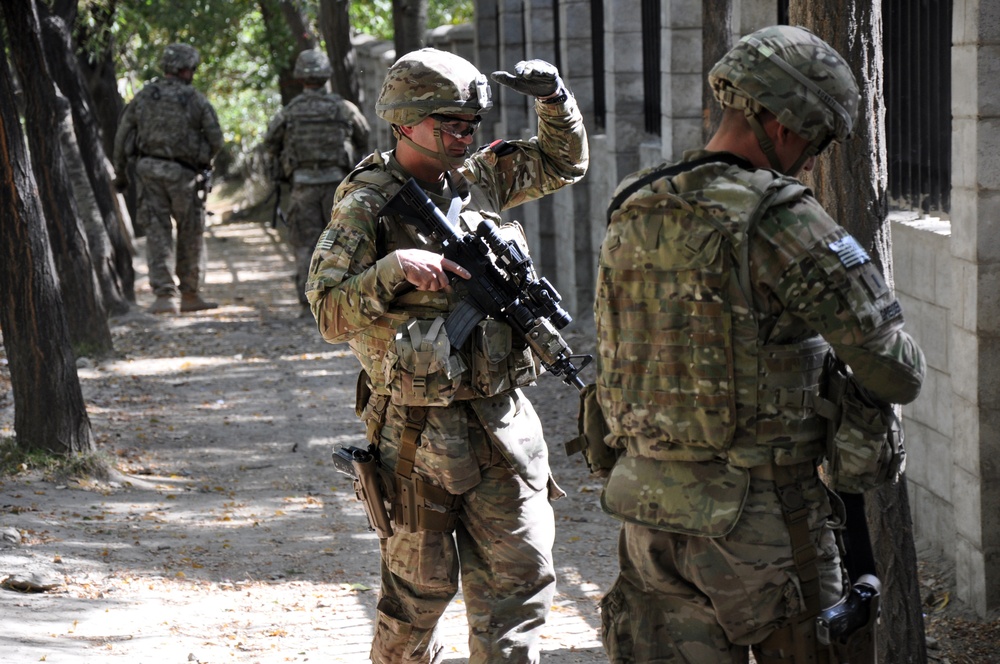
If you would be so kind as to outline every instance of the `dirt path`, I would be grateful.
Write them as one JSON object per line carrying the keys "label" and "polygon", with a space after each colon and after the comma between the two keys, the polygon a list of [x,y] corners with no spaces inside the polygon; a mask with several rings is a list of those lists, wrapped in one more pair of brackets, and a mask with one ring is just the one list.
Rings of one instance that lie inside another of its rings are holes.
{"label": "dirt path", "polygon": [[[112,323],[118,357],[96,363],[82,359],[79,373],[99,448],[114,456],[122,475],[110,483],[57,485],[31,473],[0,481],[0,581],[30,571],[50,576],[55,590],[29,594],[0,589],[0,662],[117,662],[169,664],[177,662],[367,662],[378,579],[377,539],[364,528],[363,514],[346,480],[335,473],[329,459],[334,444],[361,442],[361,429],[353,414],[356,362],[345,347],[325,344],[298,305],[291,280],[292,262],[277,233],[254,222],[210,226],[206,296],[222,303],[217,311],[156,318],[138,310]],[[598,638],[596,602],[615,574],[616,524],[598,508],[599,484],[588,478],[580,459],[566,459],[560,444],[575,432],[576,392],[549,375],[528,393],[542,417],[557,479],[570,496],[556,503],[559,588],[543,647],[546,662],[605,662]],[[450,607],[445,623],[452,662],[466,662],[466,628],[461,597]],[[12,436],[13,408],[9,398],[0,401],[0,435]],[[153,300],[142,278],[136,288],[141,306]]]}
{"label": "dirt path", "polygon": [[[112,323],[118,357],[96,363],[81,359],[79,372],[98,448],[114,457],[121,474],[110,483],[54,484],[33,473],[0,480],[0,580],[30,573],[55,585],[51,591],[31,594],[0,589],[0,662],[173,664],[178,663],[366,662],[378,582],[377,540],[364,529],[364,518],[347,481],[335,473],[328,459],[334,444],[361,442],[361,429],[353,414],[356,363],[345,347],[322,343],[310,317],[303,317],[290,278],[292,262],[277,233],[255,222],[210,226],[206,296],[223,304],[217,311],[154,318],[140,309]],[[597,602],[614,577],[617,525],[598,506],[600,483],[589,478],[579,458],[567,459],[561,443],[575,433],[576,392],[547,375],[528,393],[542,418],[556,478],[569,495],[554,504],[557,521],[556,560],[560,584],[543,645],[545,662],[595,664],[607,661],[599,646]],[[954,599],[954,575],[944,560],[925,550],[920,557],[932,662],[974,664],[1000,661],[1000,618],[978,621]],[[452,663],[465,662],[467,633],[461,597],[451,605],[444,622]],[[3,353],[0,347],[0,436],[12,436],[13,408]],[[592,333],[566,335],[576,351],[592,348]],[[141,277],[136,291],[143,307],[153,299]]]}

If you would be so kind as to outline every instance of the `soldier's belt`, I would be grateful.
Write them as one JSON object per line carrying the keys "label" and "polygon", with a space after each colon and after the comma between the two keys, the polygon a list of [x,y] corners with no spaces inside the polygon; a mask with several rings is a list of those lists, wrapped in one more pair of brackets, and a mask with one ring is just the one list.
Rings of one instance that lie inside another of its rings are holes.
{"label": "soldier's belt", "polygon": [[[776,477],[776,464],[766,464],[748,468],[751,478],[769,481],[775,481]],[[810,477],[816,473],[816,465],[811,462],[807,462],[781,467],[788,469],[794,479],[802,479]]]}

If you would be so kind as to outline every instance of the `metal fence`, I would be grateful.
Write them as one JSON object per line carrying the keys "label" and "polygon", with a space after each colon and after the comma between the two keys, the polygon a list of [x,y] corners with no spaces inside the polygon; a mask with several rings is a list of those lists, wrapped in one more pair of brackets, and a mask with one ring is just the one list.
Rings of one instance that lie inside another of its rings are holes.
{"label": "metal fence", "polygon": [[951,169],[951,46],[952,0],[883,0],[886,124],[890,202],[895,207],[935,214],[948,213]]}

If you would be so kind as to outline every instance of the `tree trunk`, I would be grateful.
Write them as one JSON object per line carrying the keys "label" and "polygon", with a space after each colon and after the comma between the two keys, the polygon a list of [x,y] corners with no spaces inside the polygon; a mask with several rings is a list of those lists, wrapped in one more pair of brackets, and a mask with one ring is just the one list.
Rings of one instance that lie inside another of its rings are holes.
{"label": "tree trunk", "polygon": [[[77,49],[77,62],[93,103],[93,109],[105,154],[111,156],[119,118],[124,106],[124,102],[118,90],[115,66],[115,40],[112,30],[114,23],[117,3],[113,0],[107,3],[92,3],[89,11],[95,20],[95,25],[91,27],[76,21],[76,3],[72,0],[61,0],[53,7],[52,14],[63,19],[64,24],[73,30],[74,43],[84,48]],[[95,35],[100,35],[101,41],[100,51],[94,53],[90,43]]]}
{"label": "tree trunk", "polygon": [[[88,173],[87,163],[84,159],[77,134],[84,134],[89,130],[76,131],[76,117],[82,123],[90,125],[93,132],[96,121],[90,110],[89,95],[81,96],[87,92],[81,75],[73,76],[71,71],[79,63],[73,54],[68,28],[60,17],[51,16],[42,20],[42,44],[45,49],[45,60],[60,92],[67,96],[71,109],[75,109],[65,120],[62,134],[63,154],[77,204],[77,211],[86,231],[91,261],[108,311],[118,316],[129,311],[129,300],[115,265],[115,251],[108,233],[101,208],[94,193],[94,185]],[[113,215],[116,224],[119,215]],[[103,143],[101,157],[103,161]]]}
{"label": "tree trunk", "polygon": [[135,253],[130,229],[117,208],[116,196],[109,173],[110,165],[104,148],[98,123],[93,111],[94,105],[75,56],[67,24],[61,16],[46,14],[46,3],[40,3],[39,7],[44,17],[42,21],[43,44],[49,71],[56,85],[69,100],[72,110],[77,141],[95,199],[99,207],[108,239],[113,249],[113,263],[116,280],[114,287],[126,301],[135,303],[135,275],[132,258]]}
{"label": "tree trunk", "polygon": [[[15,408],[14,427],[17,445],[24,450],[43,450],[64,455],[92,451],[94,446],[71,347],[68,328],[54,272],[42,210],[28,163],[8,65],[4,55],[0,60],[0,326],[9,364]],[[5,53],[4,36],[0,30],[0,55]]]}
{"label": "tree trunk", "polygon": [[17,67],[25,98],[25,125],[33,168],[46,219],[50,244],[54,256],[63,300],[74,347],[79,355],[105,355],[113,349],[104,301],[91,262],[88,242],[78,216],[76,204],[65,165],[60,137],[63,113],[69,113],[68,102],[62,97],[58,97],[48,74],[41,43],[41,32],[34,0],[23,3],[13,3],[3,11],[10,41],[10,52]]}
{"label": "tree trunk", "polygon": [[355,104],[360,106],[359,91],[359,83],[357,73],[357,58],[351,39],[351,30],[348,3],[341,0],[320,0],[319,13],[319,25],[325,41],[327,54],[330,60],[333,72],[331,79],[333,91]]}
{"label": "tree trunk", "polygon": [[[276,44],[285,44],[285,38],[277,35],[287,27],[287,22],[283,17],[279,19],[278,14],[283,12],[279,0],[258,0],[258,5],[268,38],[266,42],[271,45],[272,51]],[[304,90],[302,84],[295,79],[293,75],[294,60],[302,49],[297,45],[290,62],[277,66],[278,84],[282,105],[286,105]],[[275,62],[284,62],[284,58],[276,53]]]}
{"label": "tree trunk", "polygon": [[[810,182],[823,206],[851,232],[881,266],[891,285],[892,279],[890,230],[887,221],[887,205],[882,52],[882,18],[880,4],[849,0],[799,0],[790,6],[790,22],[808,27],[838,50],[851,64],[860,86],[862,98],[852,140],[845,146],[834,145],[818,163]],[[879,576],[883,584],[882,615],[879,661],[888,664],[926,662],[926,650],[912,524],[904,479],[897,484],[866,494],[866,509]]]}
{"label": "tree trunk", "polygon": [[[703,15],[706,19],[703,24],[702,54],[703,72],[703,80],[707,80],[707,76],[711,68],[732,48],[731,28],[733,8],[731,0],[703,0]],[[703,85],[703,112],[702,135],[704,144],[708,142],[720,125],[722,114],[722,109],[715,99],[711,86]]]}
{"label": "tree trunk", "polygon": [[427,0],[392,0],[393,10],[394,47],[397,58],[425,46],[425,35],[428,17]]}

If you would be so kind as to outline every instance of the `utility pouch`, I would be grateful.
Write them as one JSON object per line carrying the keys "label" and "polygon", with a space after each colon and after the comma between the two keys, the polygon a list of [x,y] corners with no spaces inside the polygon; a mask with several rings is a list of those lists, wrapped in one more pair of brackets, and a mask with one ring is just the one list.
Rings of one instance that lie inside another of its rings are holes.
{"label": "utility pouch", "polygon": [[578,436],[566,442],[565,447],[568,457],[581,451],[591,473],[600,477],[606,477],[623,451],[608,446],[605,441],[610,431],[597,397],[597,385],[592,383],[585,386],[580,393],[580,402],[578,414]]}
{"label": "utility pouch", "polygon": [[392,403],[409,406],[446,406],[451,404],[461,383],[462,374],[467,368],[460,356],[451,354],[451,346],[446,333],[443,318],[439,317],[432,320],[412,319],[397,328],[395,339],[395,371],[390,384]]}
{"label": "utility pouch", "polygon": [[854,380],[848,368],[831,354],[827,361],[826,399],[837,406],[835,415],[828,427],[827,456],[824,466],[824,473],[835,491],[850,493],[862,493],[897,479],[905,465],[905,451],[903,447],[902,430],[891,405],[880,402]]}
{"label": "utility pouch", "polygon": [[535,367],[530,350],[526,348],[515,348],[513,342],[513,331],[509,324],[487,317],[478,323],[473,333],[472,360],[472,382],[477,394],[487,397],[506,392],[514,388],[531,384],[536,378]]}
{"label": "utility pouch", "polygon": [[397,532],[414,533],[422,531],[453,532],[458,522],[457,510],[462,498],[426,482],[418,476],[403,477],[396,473],[394,477],[395,485],[395,493],[392,508],[393,519]]}

